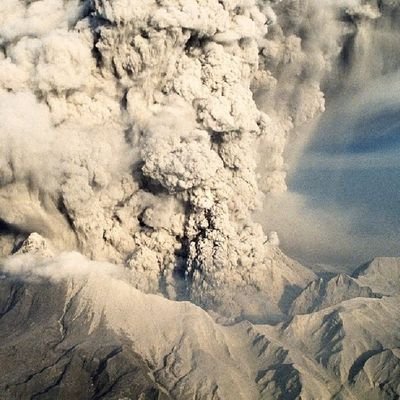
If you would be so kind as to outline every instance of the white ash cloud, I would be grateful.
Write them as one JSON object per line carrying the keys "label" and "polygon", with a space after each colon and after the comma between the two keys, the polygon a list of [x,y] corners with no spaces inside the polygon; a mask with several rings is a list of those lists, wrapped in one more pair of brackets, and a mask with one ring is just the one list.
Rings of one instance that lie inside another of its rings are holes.
{"label": "white ash cloud", "polygon": [[40,235],[32,233],[16,253],[2,262],[0,266],[0,279],[5,276],[8,276],[30,282],[34,282],[42,280],[48,280],[56,283],[65,280],[83,279],[89,275],[106,276],[122,280],[128,280],[128,276],[125,269],[121,266],[105,262],[94,261],[90,260],[78,252],[63,252],[55,256],[54,251]]}
{"label": "white ash cloud", "polygon": [[[1,5],[0,53],[0,219],[22,235],[36,231],[51,241],[58,250],[77,249],[90,258],[126,264],[132,275],[132,281],[142,290],[166,294],[173,298],[187,298],[227,313],[245,312],[250,302],[237,294],[247,288],[250,297],[261,291],[268,302],[269,269],[283,257],[276,248],[280,241],[274,232],[269,238],[252,219],[252,213],[261,206],[264,195],[285,190],[286,165],[283,154],[293,129],[308,122],[324,109],[324,98],[321,88],[322,79],[334,69],[343,44],[347,24],[337,19],[341,12],[368,13],[369,8],[356,2],[322,6],[304,1],[258,2],[251,0],[212,0],[114,1],[106,0],[68,1],[46,0],[33,2],[14,0]],[[283,268],[278,274],[283,288],[286,284],[282,274],[288,272]],[[292,281],[301,285],[306,283],[293,273]],[[9,241],[16,241],[16,234],[9,234]]]}

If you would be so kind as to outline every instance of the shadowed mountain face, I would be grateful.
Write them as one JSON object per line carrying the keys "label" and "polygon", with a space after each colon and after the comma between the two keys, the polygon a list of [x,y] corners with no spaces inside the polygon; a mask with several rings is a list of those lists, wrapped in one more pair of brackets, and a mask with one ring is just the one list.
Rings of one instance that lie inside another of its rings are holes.
{"label": "shadowed mountain face", "polygon": [[133,351],[132,343],[126,338],[122,337],[102,323],[89,335],[90,321],[83,315],[76,317],[76,308],[78,304],[74,297],[68,298],[66,284],[55,285],[48,282],[34,284],[24,283],[17,279],[2,279],[0,287],[0,339],[2,343],[0,354],[0,364],[8,367],[3,370],[0,386],[1,399],[86,399],[170,399],[163,388],[157,385],[151,377],[151,370],[142,357]]}

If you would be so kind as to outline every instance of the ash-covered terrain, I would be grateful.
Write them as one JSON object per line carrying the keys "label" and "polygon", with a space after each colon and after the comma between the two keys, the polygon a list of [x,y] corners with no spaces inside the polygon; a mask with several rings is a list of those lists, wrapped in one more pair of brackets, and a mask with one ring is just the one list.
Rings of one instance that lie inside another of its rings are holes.
{"label": "ash-covered terrain", "polygon": [[[400,66],[400,3],[396,0],[359,1],[267,0],[9,0],[0,2],[0,367],[0,400],[89,399],[396,399],[400,397],[400,260],[380,257],[348,273],[318,273],[287,256],[280,249],[279,233],[268,231],[268,217],[261,218],[264,202],[285,190],[289,156],[295,160],[308,138],[305,128],[344,92],[352,93],[373,79],[396,76]],[[293,218],[293,232],[303,216]]]}
{"label": "ash-covered terrain", "polygon": [[[286,399],[395,399],[399,396],[400,364],[400,259],[378,258],[356,270],[352,276],[341,274],[325,279],[308,276],[309,282],[293,301],[278,295],[280,285],[271,278],[271,291],[276,292],[281,323],[252,322],[242,317],[227,319],[187,301],[173,301],[154,294],[146,294],[134,287],[130,271],[110,264],[90,261],[77,253],[67,253],[53,257],[42,239],[33,233],[18,252],[5,263],[0,283],[0,364],[4,368],[0,380],[1,399]],[[278,253],[275,268],[286,268],[293,273],[299,266]],[[32,251],[38,258],[32,262]],[[292,283],[284,287],[300,287]],[[269,298],[260,292],[260,298]]]}

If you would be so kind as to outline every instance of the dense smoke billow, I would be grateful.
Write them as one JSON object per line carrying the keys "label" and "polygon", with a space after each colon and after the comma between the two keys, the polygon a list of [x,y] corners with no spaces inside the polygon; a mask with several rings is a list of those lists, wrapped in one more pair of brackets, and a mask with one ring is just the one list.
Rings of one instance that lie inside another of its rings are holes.
{"label": "dense smoke billow", "polygon": [[[399,14],[398,1],[318,1],[194,0],[137,1],[133,0],[8,0],[0,3],[0,240],[3,256],[10,256],[33,231],[45,238],[54,253],[77,251],[94,260],[122,264],[129,270],[131,282],[143,291],[162,294],[172,299],[188,299],[227,315],[257,313],[254,308],[269,308],[269,304],[258,304],[257,292],[269,292],[268,272],[280,254],[278,236],[271,229],[267,211],[260,222],[255,217],[270,197],[286,191],[287,152],[295,159],[309,136],[295,137],[325,109],[325,92],[334,99],[339,90],[338,79],[356,87],[363,80],[396,70],[400,59],[386,56],[400,46],[391,34]],[[292,226],[302,225],[302,218],[294,212]],[[283,282],[286,278],[283,270],[275,273]]]}

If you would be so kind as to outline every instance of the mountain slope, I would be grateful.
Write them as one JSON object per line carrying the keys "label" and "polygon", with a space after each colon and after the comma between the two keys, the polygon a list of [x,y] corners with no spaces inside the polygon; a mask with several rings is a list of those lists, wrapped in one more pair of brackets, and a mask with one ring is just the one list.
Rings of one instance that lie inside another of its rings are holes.
{"label": "mountain slope", "polygon": [[328,280],[321,278],[310,283],[300,294],[293,303],[290,310],[290,315],[304,314],[320,310],[340,303],[343,301],[358,297],[373,298],[377,297],[369,287],[360,286],[356,280],[345,274],[339,274]]}
{"label": "mountain slope", "polygon": [[[247,321],[232,323],[217,316],[215,320],[204,310],[188,302],[178,302],[140,292],[131,285],[126,271],[115,266],[91,262],[72,253],[55,258],[36,259],[35,266],[29,265],[30,253],[15,256],[15,265],[5,264],[0,282],[0,364],[6,366],[0,378],[1,400],[30,399],[172,399],[311,399],[393,399],[400,395],[398,362],[400,343],[400,300],[397,296],[378,298],[357,297],[304,315],[296,315],[276,326],[251,324]],[[333,282],[353,285],[351,278],[339,276]]]}
{"label": "mountain slope", "polygon": [[400,294],[400,258],[392,257],[380,257],[374,259],[368,263],[365,264],[356,269],[352,275],[360,285],[372,287],[371,288],[375,291],[384,295],[389,295]]}

